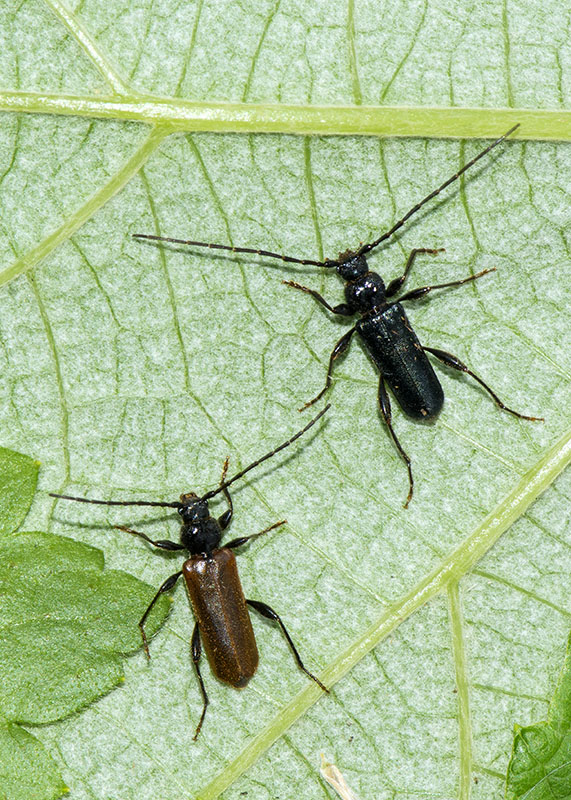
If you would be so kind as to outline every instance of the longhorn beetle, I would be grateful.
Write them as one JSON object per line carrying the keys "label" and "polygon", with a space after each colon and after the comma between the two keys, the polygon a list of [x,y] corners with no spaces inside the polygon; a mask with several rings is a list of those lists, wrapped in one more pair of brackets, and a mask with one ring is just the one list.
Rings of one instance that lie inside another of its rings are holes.
{"label": "longhorn beetle", "polygon": [[[258,651],[247,607],[248,605],[265,617],[277,623],[290,647],[298,667],[324,691],[329,691],[305,666],[282,620],[274,610],[261,601],[246,599],[240,582],[233,550],[287,522],[282,520],[253,535],[237,538],[220,547],[220,541],[233,516],[233,506],[228,487],[251,470],[289,446],[309,430],[330,409],[329,404],[301,430],[289,439],[230,478],[226,480],[229,458],[225,460],[219,487],[199,496],[192,492],[181,494],[179,502],[131,501],[114,501],[96,500],[51,493],[52,497],[86,503],[113,506],[146,506],[175,508],[182,519],[179,543],[168,540],[152,540],[146,534],[121,525],[113,527],[141,538],[155,547],[169,551],[187,550],[191,556],[183,564],[181,569],[163,582],[138,623],[146,656],[151,659],[144,625],[151,610],[159,597],[172,589],[182,575],[185,580],[189,597],[196,621],[191,642],[192,659],[199,683],[203,700],[202,713],[193,738],[197,739],[203,723],[209,701],[200,670],[201,638],[212,670],[217,678],[235,688],[244,688],[257,670],[258,662]],[[216,519],[210,515],[208,501],[222,491],[229,508]]]}
{"label": "longhorn beetle", "polygon": [[380,372],[378,398],[380,410],[394,443],[408,470],[409,492],[403,507],[407,508],[412,497],[414,484],[410,459],[400,443],[392,426],[391,405],[386,385],[391,389],[404,413],[416,419],[432,420],[440,413],[444,399],[442,387],[425,352],[430,353],[447,366],[470,375],[486,390],[501,409],[523,419],[537,421],[543,419],[522,414],[506,406],[489,386],[457,357],[445,351],[421,345],[405,313],[402,302],[421,298],[433,290],[459,286],[475,280],[495,270],[485,269],[464,279],[417,288],[407,292],[395,300],[389,300],[401,290],[412,268],[415,258],[420,254],[434,255],[444,252],[444,248],[415,248],[410,252],[403,273],[386,286],[380,275],[368,269],[366,255],[396,232],[417,212],[517,129],[518,123],[473,158],[456,173],[420,201],[387,231],[371,242],[340,254],[336,260],[318,261],[287,256],[260,249],[238,247],[143,234],[133,234],[135,238],[241,253],[255,254],[297,264],[336,269],[339,275],[345,282],[345,302],[333,306],[315,290],[292,281],[282,281],[285,285],[309,294],[330,312],[336,315],[352,317],[359,313],[361,319],[336,342],[331,353],[324,388],[299,411],[307,408],[321,398],[330,387],[335,361],[346,351],[355,332],[360,335],[371,358]]}

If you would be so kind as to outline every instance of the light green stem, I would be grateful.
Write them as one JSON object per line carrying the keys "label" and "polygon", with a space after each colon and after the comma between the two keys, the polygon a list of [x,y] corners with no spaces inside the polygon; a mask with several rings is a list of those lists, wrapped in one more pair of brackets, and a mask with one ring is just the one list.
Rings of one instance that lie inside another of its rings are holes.
{"label": "light green stem", "polygon": [[460,753],[459,800],[470,800],[472,784],[472,728],[470,716],[469,691],[466,656],[464,641],[463,624],[459,585],[457,581],[451,581],[448,586],[448,595],[450,610],[453,652],[455,668],[456,689],[458,702],[459,748]]}
{"label": "light green stem", "polygon": [[[522,478],[516,486],[485,519],[478,528],[453,551],[423,580],[390,608],[324,670],[319,677],[329,688],[336,683],[382,640],[398,627],[404,620],[433,597],[461,578],[486,554],[499,538],[551,484],[571,460],[571,431],[563,436]],[[223,771],[197,795],[196,800],[214,800],[243,773],[313,704],[324,695],[312,682],[279,711],[271,723],[245,747],[243,751],[225,767]]]}
{"label": "light green stem", "polygon": [[54,250],[57,246],[65,241],[89,219],[93,214],[126,185],[129,180],[134,176],[160,144],[172,130],[166,126],[157,126],[151,132],[144,142],[118,172],[97,192],[92,196],[56,230],[45,238],[34,248],[0,272],[0,286],[4,285],[17,276],[34,266]]}
{"label": "light green stem", "polygon": [[306,135],[368,135],[388,137],[475,138],[495,138],[518,121],[521,126],[512,138],[534,140],[571,141],[571,111],[518,109],[336,106],[319,107],[270,104],[190,102],[173,98],[141,97],[123,95],[111,97],[76,96],[23,92],[0,92],[0,111],[68,115],[169,124],[180,130],[208,132],[280,133]]}
{"label": "light green stem", "polygon": [[83,50],[87,54],[113,91],[119,94],[129,93],[129,88],[109,62],[107,56],[102,53],[97,43],[79,21],[75,13],[69,10],[61,0],[45,0],[46,4],[65,25]]}

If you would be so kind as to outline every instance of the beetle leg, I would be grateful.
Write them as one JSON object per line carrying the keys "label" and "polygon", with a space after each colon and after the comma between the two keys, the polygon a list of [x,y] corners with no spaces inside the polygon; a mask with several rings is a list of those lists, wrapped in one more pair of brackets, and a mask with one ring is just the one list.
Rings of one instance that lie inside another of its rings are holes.
{"label": "beetle leg", "polygon": [[491,396],[497,405],[503,410],[517,417],[532,421],[545,421],[541,418],[524,415],[506,406],[489,386],[477,375],[473,372],[455,356],[445,351],[429,347],[423,347],[423,350],[427,351],[435,356],[445,364],[450,367],[459,371],[467,373],[475,379]]}
{"label": "beetle leg", "polygon": [[409,291],[398,299],[399,303],[406,300],[412,300],[417,299],[427,294],[433,290],[459,286],[475,280],[491,272],[497,271],[494,267],[489,269],[485,269],[475,274],[464,279],[436,285],[425,286]]}
{"label": "beetle leg", "polygon": [[237,538],[224,545],[225,548],[231,549],[240,547],[249,541],[249,540],[254,539],[279,527],[287,523],[287,520],[282,520],[273,524],[261,531],[255,534],[244,537]]}
{"label": "beetle leg", "polygon": [[355,312],[346,302],[332,307],[317,291],[299,284],[293,281],[284,281],[281,282],[286,285],[309,294],[318,302],[325,307],[332,313],[345,316],[354,316]]}
{"label": "beetle leg", "polygon": [[390,297],[398,292],[405,282],[411,270],[414,260],[418,254],[427,254],[436,255],[442,252],[446,252],[444,248],[433,249],[429,248],[418,248],[412,250],[407,260],[403,274],[390,282],[387,287],[385,293],[386,297]]}
{"label": "beetle leg", "polygon": [[352,336],[356,329],[357,328],[353,327],[341,337],[341,338],[336,344],[330,356],[326,380],[324,388],[311,400],[305,403],[303,407],[297,410],[302,411],[317,402],[328,390],[331,384],[333,368],[335,360],[347,350]]}
{"label": "beetle leg", "polygon": [[407,508],[413,495],[413,489],[414,483],[411,466],[411,459],[402,447],[392,427],[392,416],[390,400],[389,396],[387,392],[383,376],[380,376],[378,395],[379,406],[384,419],[394,443],[407,466],[409,481],[409,493],[403,507]]}
{"label": "beetle leg", "polygon": [[114,528],[131,534],[140,537],[157,548],[172,551],[182,550],[186,549],[182,544],[173,542],[169,540],[153,540],[143,533],[129,528],[125,526],[115,525]]}
{"label": "beetle leg", "polygon": [[[225,530],[229,525],[232,519],[233,511],[233,504],[228,490],[225,486],[222,490],[229,507],[218,519],[218,523],[220,526],[221,530]],[[229,456],[225,459],[219,486],[223,485],[227,474],[229,462]]]}
{"label": "beetle leg", "polygon": [[277,623],[285,637],[287,642],[291,649],[298,666],[308,677],[318,684],[323,691],[328,693],[329,691],[321,682],[318,678],[308,671],[304,665],[292,640],[279,615],[265,603],[258,601],[247,599],[246,603],[259,612],[263,616]]}
{"label": "beetle leg", "polygon": [[148,616],[154,605],[158,600],[160,596],[174,587],[178,579],[182,575],[182,571],[179,571],[165,580],[158,590],[138,623],[141,633],[143,642],[143,646],[147,657],[150,661],[150,655],[146,633],[144,629],[144,624]]}
{"label": "beetle leg", "polygon": [[206,711],[209,701],[201,674],[199,664],[202,652],[200,637],[200,632],[198,622],[196,622],[193,632],[191,643],[192,658],[194,667],[197,675],[203,700],[203,707],[200,719],[193,737],[193,741],[196,741],[201,729],[205,717]]}

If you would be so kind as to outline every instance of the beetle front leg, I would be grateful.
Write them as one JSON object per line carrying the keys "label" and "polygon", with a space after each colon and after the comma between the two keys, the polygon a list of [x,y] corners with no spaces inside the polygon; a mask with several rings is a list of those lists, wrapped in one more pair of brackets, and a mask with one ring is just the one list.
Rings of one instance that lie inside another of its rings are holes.
{"label": "beetle front leg", "polygon": [[444,248],[430,249],[432,248],[418,248],[412,250],[407,260],[403,274],[397,278],[392,280],[388,285],[385,292],[386,297],[390,297],[397,293],[404,284],[408,277],[415,259],[418,254],[427,254],[436,255],[442,252],[446,252]]}
{"label": "beetle front leg", "polygon": [[346,302],[332,307],[317,291],[299,284],[293,281],[284,281],[281,282],[286,285],[304,292],[311,295],[314,299],[329,310],[331,313],[344,316],[354,316],[355,312]]}
{"label": "beetle front leg", "polygon": [[138,536],[157,548],[169,551],[177,551],[186,549],[184,545],[167,540],[153,540],[145,534],[125,526],[115,525],[114,528],[131,534],[131,535]]}
{"label": "beetle front leg", "polygon": [[379,406],[384,419],[394,443],[397,448],[407,467],[409,480],[409,492],[406,500],[403,506],[406,510],[412,498],[414,483],[411,466],[411,459],[402,447],[392,427],[392,414],[390,400],[389,396],[387,392],[383,376],[380,376],[378,395]]}
{"label": "beetle front leg", "polygon": [[330,356],[328,368],[325,385],[318,395],[311,400],[305,403],[304,406],[298,409],[300,412],[309,407],[319,400],[328,390],[330,388],[335,360],[345,352],[350,344],[351,338],[357,328],[354,327],[344,334],[336,344]]}
{"label": "beetle front leg", "polygon": [[423,350],[432,354],[446,365],[452,368],[470,375],[489,393],[497,405],[503,410],[519,418],[531,421],[544,421],[544,418],[524,415],[506,406],[489,386],[477,375],[455,356],[445,351],[434,348],[423,346]]}

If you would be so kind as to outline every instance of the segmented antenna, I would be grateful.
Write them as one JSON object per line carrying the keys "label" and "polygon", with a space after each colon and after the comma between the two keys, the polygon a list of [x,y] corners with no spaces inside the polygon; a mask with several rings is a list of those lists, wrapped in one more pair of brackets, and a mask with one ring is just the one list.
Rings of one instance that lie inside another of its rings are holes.
{"label": "segmented antenna", "polygon": [[388,231],[372,242],[361,246],[356,252],[351,255],[351,258],[368,253],[382,242],[389,238],[408,221],[408,219],[424,206],[428,202],[440,193],[493,149],[501,143],[521,125],[518,123],[478,154],[456,173],[435,190],[429,194],[418,203],[411,209]]}
{"label": "segmented antenna", "polygon": [[[292,444],[304,434],[330,409],[331,405],[327,404],[323,410],[317,415],[301,430],[285,442],[273,450],[251,464],[220,485],[215,489],[208,492],[200,499],[207,500],[214,496],[225,489],[252,469],[264,462]],[[110,501],[84,498],[53,493],[48,494],[53,497],[85,503],[112,506],[145,506],[174,508],[178,509],[183,507],[184,503],[178,502],[142,501]]]}
{"label": "segmented antenna", "polygon": [[308,259],[301,259],[254,248],[238,247],[212,243],[208,243],[147,234],[133,234],[132,238],[143,240],[159,241],[169,243],[186,245],[211,249],[229,251],[235,253],[243,253],[259,255],[278,259],[288,263],[293,263],[323,267],[335,267],[340,262],[327,260],[319,261]]}
{"label": "segmented antenna", "polygon": [[130,506],[130,505],[159,507],[180,508],[183,504],[179,502],[140,501],[110,501],[91,499],[65,495],[53,493],[49,493],[50,496],[61,499],[71,500],[84,503],[117,506]]}
{"label": "segmented antenna", "polygon": [[320,413],[315,416],[306,426],[289,439],[259,459],[258,459],[226,481],[221,484],[215,489],[208,492],[202,496],[201,500],[208,500],[223,490],[254,468],[272,457],[292,444],[309,430],[330,408],[332,404],[327,404]]}
{"label": "segmented antenna", "polygon": [[141,240],[149,240],[218,250],[257,255],[273,258],[288,263],[330,268],[336,267],[347,262],[352,259],[367,253],[389,238],[407,222],[409,218],[419,211],[425,204],[435,197],[456,180],[482,158],[501,143],[521,125],[517,123],[503,135],[483,150],[440,186],[425,197],[411,209],[385,233],[372,242],[362,245],[355,251],[349,250],[343,258],[335,260],[326,259],[322,261],[307,259],[302,259],[255,248],[239,247],[159,236],[147,234],[132,234],[133,238]]}

